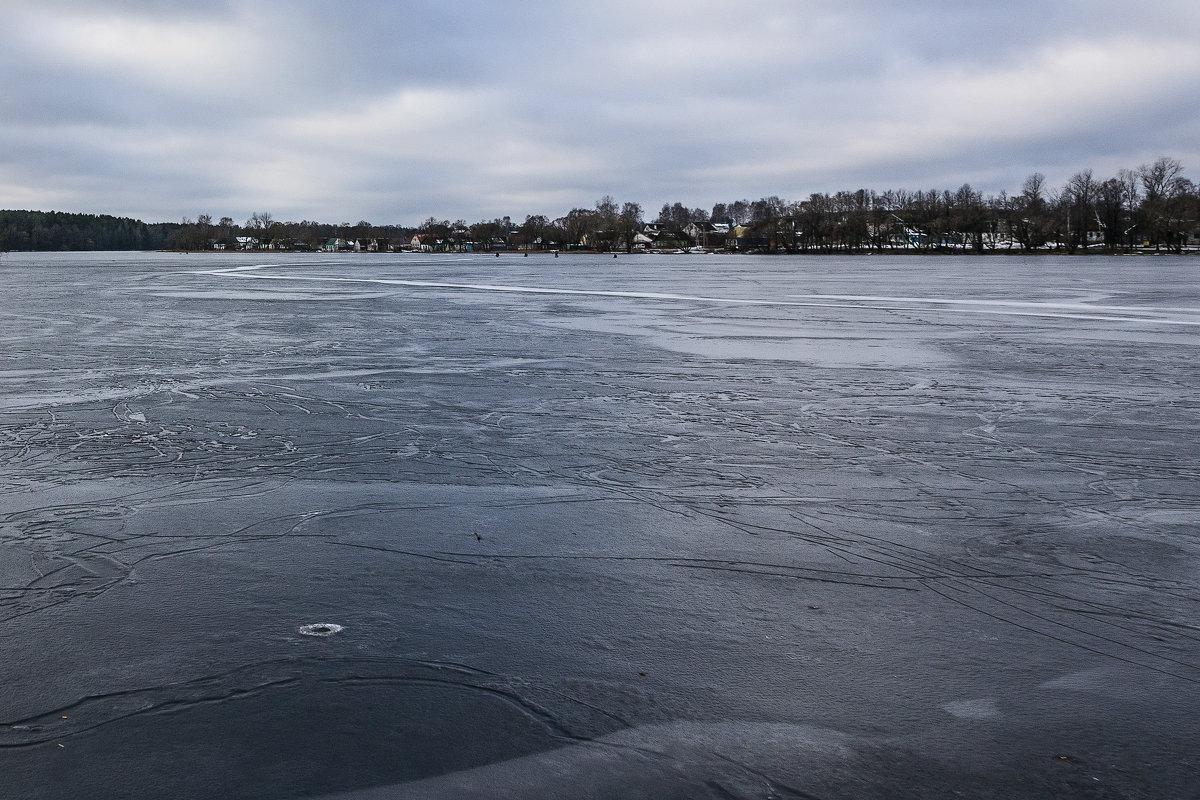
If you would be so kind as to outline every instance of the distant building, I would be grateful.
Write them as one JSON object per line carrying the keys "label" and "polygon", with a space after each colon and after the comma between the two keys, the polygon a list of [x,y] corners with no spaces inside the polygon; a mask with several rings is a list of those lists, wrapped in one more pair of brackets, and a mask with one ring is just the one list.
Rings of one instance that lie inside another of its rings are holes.
{"label": "distant building", "polygon": [[730,225],[726,223],[692,222],[684,228],[683,233],[697,246],[708,248],[724,248],[730,232]]}

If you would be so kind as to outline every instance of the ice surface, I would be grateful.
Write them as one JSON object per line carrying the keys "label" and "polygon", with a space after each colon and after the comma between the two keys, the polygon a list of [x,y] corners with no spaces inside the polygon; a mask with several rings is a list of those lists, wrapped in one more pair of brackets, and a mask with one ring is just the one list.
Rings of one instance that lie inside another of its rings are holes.
{"label": "ice surface", "polygon": [[[211,798],[561,796],[565,775],[577,797],[1186,797],[1200,794],[1199,470],[1200,296],[1193,259],[655,257],[327,256],[7,254],[0,257],[4,311],[0,373],[0,627],[0,798]],[[336,620],[337,636],[303,635],[314,620]]]}

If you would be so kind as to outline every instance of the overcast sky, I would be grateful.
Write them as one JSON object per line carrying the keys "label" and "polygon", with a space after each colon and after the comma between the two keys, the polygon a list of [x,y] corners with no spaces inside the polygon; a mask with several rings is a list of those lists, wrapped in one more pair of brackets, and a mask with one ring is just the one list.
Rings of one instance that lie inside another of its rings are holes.
{"label": "overcast sky", "polygon": [[479,219],[540,213],[554,217],[608,195],[641,203],[651,219],[665,201],[697,206],[774,194],[793,200],[840,189],[955,188],[966,181],[985,192],[1016,191],[1027,174],[1039,170],[1054,184],[1087,167],[1100,179],[1166,155],[1182,160],[1188,177],[1200,178],[1200,4],[1193,0],[979,0],[744,0],[718,3],[707,0],[354,1],[0,0],[0,207],[124,214],[148,221],[173,221],[205,213],[242,222],[257,210],[283,220],[416,224],[426,217]]}

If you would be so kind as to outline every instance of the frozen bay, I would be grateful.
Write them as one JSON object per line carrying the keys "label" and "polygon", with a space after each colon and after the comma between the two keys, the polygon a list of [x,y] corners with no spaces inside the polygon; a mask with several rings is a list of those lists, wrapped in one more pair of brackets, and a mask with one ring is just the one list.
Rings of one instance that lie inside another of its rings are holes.
{"label": "frozen bay", "polygon": [[1182,797],[1200,795],[1200,566],[1200,365],[1200,262],[1190,258],[585,256],[8,254],[0,256],[4,319],[0,368],[0,642],[0,798],[590,797]]}

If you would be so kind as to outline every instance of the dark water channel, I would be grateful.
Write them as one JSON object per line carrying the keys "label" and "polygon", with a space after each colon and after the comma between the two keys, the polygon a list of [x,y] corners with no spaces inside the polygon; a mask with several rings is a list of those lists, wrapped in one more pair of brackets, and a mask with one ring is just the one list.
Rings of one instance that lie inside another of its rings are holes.
{"label": "dark water channel", "polygon": [[0,798],[825,797],[1163,798],[1200,797],[1200,365],[1200,263],[1194,259],[629,257],[0,255],[0,337]]}

